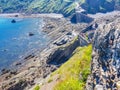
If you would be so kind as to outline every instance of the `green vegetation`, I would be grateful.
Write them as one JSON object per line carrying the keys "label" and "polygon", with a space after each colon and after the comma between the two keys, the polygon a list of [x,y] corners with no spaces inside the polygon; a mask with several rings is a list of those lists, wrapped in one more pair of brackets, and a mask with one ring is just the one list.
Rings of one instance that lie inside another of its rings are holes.
{"label": "green vegetation", "polygon": [[51,77],[48,81],[48,83],[52,82],[53,80]]}
{"label": "green vegetation", "polygon": [[90,45],[88,46],[82,47],[78,47],[74,52],[72,57],[64,64],[56,71],[53,74],[52,72],[51,78],[55,76],[53,75],[58,75],[58,82],[56,86],[55,85],[54,90],[84,90],[85,85],[87,78],[90,73],[90,66],[91,58],[92,46]]}
{"label": "green vegetation", "polygon": [[61,13],[65,15],[66,16],[71,14],[74,13],[74,9],[76,5],[74,4],[74,0],[0,0],[0,7],[1,5],[0,10],[2,12],[19,12],[34,13]]}
{"label": "green vegetation", "polygon": [[38,85],[36,86],[35,86],[34,90],[40,90],[40,86]]}
{"label": "green vegetation", "polygon": [[[0,0],[0,13],[15,12],[24,12],[29,14],[32,13],[61,13],[65,16],[68,16],[74,13],[75,12],[76,2],[75,4],[74,0]],[[76,0],[81,6],[83,8],[89,13],[103,12],[112,11],[116,5],[120,6],[120,0]]]}

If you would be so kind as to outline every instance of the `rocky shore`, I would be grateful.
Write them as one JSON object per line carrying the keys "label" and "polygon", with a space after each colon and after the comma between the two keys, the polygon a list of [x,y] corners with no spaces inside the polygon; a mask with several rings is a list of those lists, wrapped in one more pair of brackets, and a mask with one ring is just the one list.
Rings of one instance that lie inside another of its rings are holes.
{"label": "rocky shore", "polygon": [[[79,27],[74,24],[73,24],[68,20],[65,18],[43,17],[44,21],[43,32],[47,33],[48,37],[52,38],[51,39],[50,44],[44,50],[36,52],[32,52],[31,54],[24,57],[22,61],[15,62],[13,65],[14,68],[9,70],[10,69],[3,69],[0,78],[0,90],[27,90],[37,83],[43,82],[42,81],[43,79],[47,77],[50,73],[54,71],[63,63],[72,55],[72,53],[80,43],[79,42],[79,36],[78,38],[79,33],[75,33],[77,32]],[[88,25],[86,24],[80,24],[81,28],[84,28]],[[9,16],[7,17],[11,17],[13,16]],[[16,16],[19,17],[21,16]]]}
{"label": "rocky shore", "polygon": [[[50,44],[44,50],[40,51],[37,52],[37,54],[33,53],[29,55],[25,56],[22,62],[18,62],[14,63],[16,69],[9,70],[3,69],[0,78],[0,90],[28,90],[33,86],[36,84],[41,84],[43,83],[45,78],[52,72],[54,71],[62,65],[72,55],[72,52],[77,48],[75,47],[87,45],[93,42],[94,39],[95,44],[94,34],[98,29],[99,26],[100,28],[101,23],[104,23],[103,27],[105,28],[104,25],[113,21],[120,16],[116,13],[115,13],[110,16],[108,15],[101,17],[98,18],[97,15],[92,16],[93,20],[93,21],[89,23],[81,22],[74,24],[70,22],[70,18],[64,18],[60,16],[59,18],[49,17],[43,17],[44,23],[45,23],[43,27],[43,32],[47,33],[48,37],[52,38],[51,39]],[[97,83],[97,81],[93,80],[96,82],[92,83],[90,83],[91,78],[89,79],[88,77],[87,87],[85,87],[89,89],[86,90],[94,90],[89,88],[93,85],[94,84],[94,87]],[[92,70],[92,74],[94,77],[93,73],[97,73],[98,74],[93,68]],[[96,68],[96,63],[94,67],[94,61],[91,66]],[[97,79],[97,78],[98,77],[94,78]],[[15,16],[18,17],[20,16]],[[94,56],[93,59],[95,58]]]}

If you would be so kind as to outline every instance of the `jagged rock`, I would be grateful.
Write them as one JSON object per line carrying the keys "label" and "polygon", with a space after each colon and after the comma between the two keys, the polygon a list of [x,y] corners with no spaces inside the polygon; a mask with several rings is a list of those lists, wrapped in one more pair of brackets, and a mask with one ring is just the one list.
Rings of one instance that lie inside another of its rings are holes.
{"label": "jagged rock", "polygon": [[73,51],[75,50],[78,45],[79,47],[79,39],[77,39],[71,43],[68,43],[67,45],[59,47],[60,48],[54,49],[53,50],[49,55],[47,59],[47,63],[51,63],[59,65],[60,64],[66,61],[68,58],[69,57],[71,56]]}
{"label": "jagged rock", "polygon": [[71,21],[73,23],[82,23],[80,22],[88,23],[92,22],[94,19],[82,13],[76,13],[72,16]]}
{"label": "jagged rock", "polygon": [[[100,25],[98,29],[95,33],[94,37],[93,48],[94,55],[92,55],[92,64],[91,62],[92,78],[91,76],[92,80],[91,85],[92,85],[93,89],[94,90],[97,85],[103,85],[101,86],[105,89],[102,90],[116,90],[116,84],[119,80],[120,76],[120,70],[119,72],[120,66],[120,19],[119,19],[115,20],[115,21],[111,23],[105,24],[104,23]],[[88,88],[87,90],[89,90]],[[98,88],[97,90],[99,90]]]}
{"label": "jagged rock", "polygon": [[29,36],[34,36],[34,33],[30,32],[29,31]]}
{"label": "jagged rock", "polygon": [[85,46],[89,44],[90,42],[86,39],[87,37],[84,33],[80,33],[79,40],[80,46]]}
{"label": "jagged rock", "polygon": [[16,20],[14,19],[10,22],[12,23],[16,23]]}
{"label": "jagged rock", "polygon": [[14,65],[18,66],[22,64],[21,62],[18,62]]}
{"label": "jagged rock", "polygon": [[35,57],[36,56],[32,54],[27,56],[23,59],[28,60]]}
{"label": "jagged rock", "polygon": [[54,43],[55,45],[60,46],[66,44],[68,40],[67,38],[63,38],[63,39]]}
{"label": "jagged rock", "polygon": [[5,68],[1,70],[2,75],[10,72],[10,70],[9,69],[5,69]]}
{"label": "jagged rock", "polygon": [[[22,90],[27,86],[27,82],[23,80],[19,81],[18,83],[14,82],[16,81],[8,83],[11,85],[14,84],[13,86],[7,89],[8,90]],[[3,90],[5,90],[4,88]]]}

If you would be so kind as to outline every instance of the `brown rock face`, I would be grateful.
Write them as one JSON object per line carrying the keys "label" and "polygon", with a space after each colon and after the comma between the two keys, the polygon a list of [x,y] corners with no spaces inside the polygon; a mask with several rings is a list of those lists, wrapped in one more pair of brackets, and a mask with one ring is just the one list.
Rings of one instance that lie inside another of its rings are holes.
{"label": "brown rock face", "polygon": [[[89,83],[92,87],[91,89],[89,87],[89,90],[94,90],[98,85],[102,86],[104,88],[101,90],[116,90],[117,88],[116,84],[120,79],[120,19],[119,19],[115,20],[115,21],[111,23],[105,24],[100,25],[98,30],[96,32],[94,36],[93,49],[92,57],[91,72],[92,73],[91,76],[92,83],[91,84]],[[95,89],[98,90],[100,89]]]}

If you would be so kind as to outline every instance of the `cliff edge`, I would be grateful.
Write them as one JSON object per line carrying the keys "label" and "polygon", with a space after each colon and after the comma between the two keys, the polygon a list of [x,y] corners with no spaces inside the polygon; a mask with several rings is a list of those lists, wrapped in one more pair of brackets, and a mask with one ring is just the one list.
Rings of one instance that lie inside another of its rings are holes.
{"label": "cliff edge", "polygon": [[108,23],[104,23],[100,25],[99,26],[98,30],[95,32],[93,44],[92,60],[91,65],[91,79],[89,76],[87,84],[87,90],[117,90],[115,89],[119,90],[120,71],[120,17],[112,22]]}

